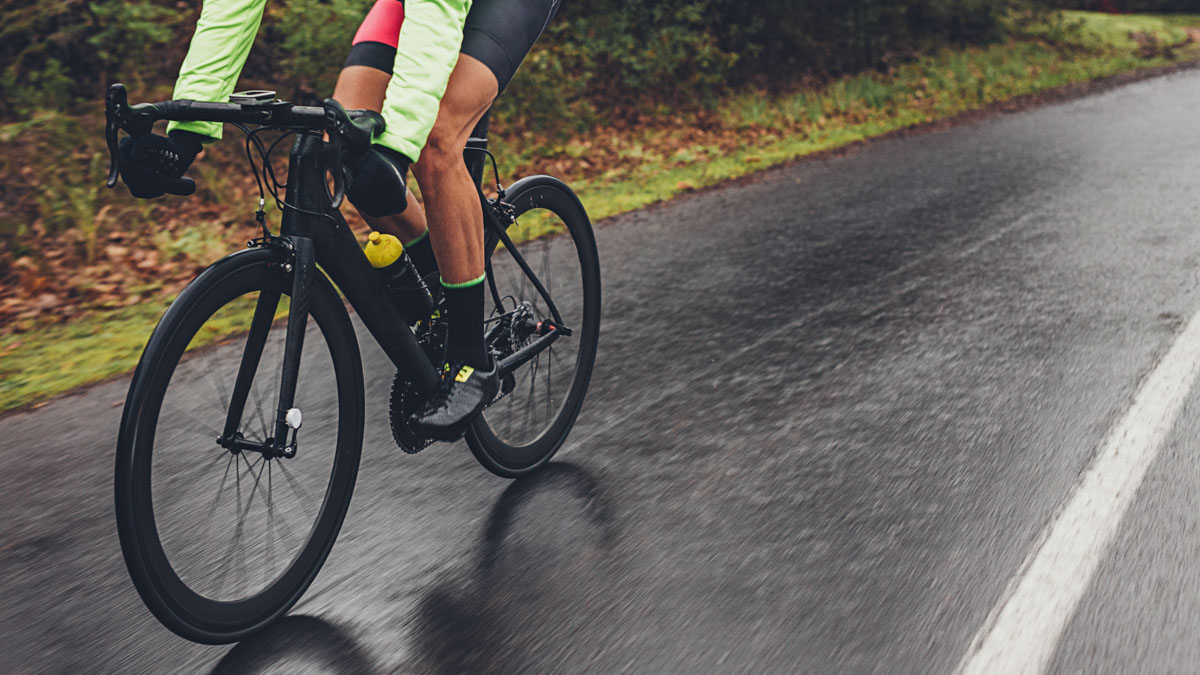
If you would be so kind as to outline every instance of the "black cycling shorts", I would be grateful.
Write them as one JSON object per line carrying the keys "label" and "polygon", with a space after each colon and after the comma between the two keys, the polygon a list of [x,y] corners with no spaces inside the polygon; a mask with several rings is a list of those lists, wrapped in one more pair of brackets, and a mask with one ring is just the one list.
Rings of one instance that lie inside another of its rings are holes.
{"label": "black cycling shorts", "polygon": [[[474,0],[465,22],[461,52],[480,60],[493,72],[499,84],[499,90],[503,91],[536,41],[559,9],[562,0]],[[377,0],[356,34],[345,66],[362,65],[392,74],[403,13],[399,0]]]}

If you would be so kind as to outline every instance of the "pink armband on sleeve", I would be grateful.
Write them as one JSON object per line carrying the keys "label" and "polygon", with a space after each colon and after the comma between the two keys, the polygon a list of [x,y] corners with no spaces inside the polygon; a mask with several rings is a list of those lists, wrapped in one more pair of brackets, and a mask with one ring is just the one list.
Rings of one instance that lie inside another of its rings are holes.
{"label": "pink armband on sleeve", "polygon": [[377,0],[360,26],[354,37],[352,44],[357,44],[361,42],[375,42],[382,43],[394,48],[398,46],[399,34],[404,18],[404,7],[402,2],[398,0]]}

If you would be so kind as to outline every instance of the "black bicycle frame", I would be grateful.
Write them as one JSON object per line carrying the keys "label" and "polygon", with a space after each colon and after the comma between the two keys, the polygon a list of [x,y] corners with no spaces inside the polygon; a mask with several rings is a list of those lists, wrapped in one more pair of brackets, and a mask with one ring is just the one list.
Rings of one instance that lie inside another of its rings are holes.
{"label": "black bicycle frame", "polygon": [[[299,133],[290,155],[285,202],[279,238],[291,252],[289,263],[293,267],[292,289],[277,413],[274,429],[274,447],[281,450],[285,442],[287,430],[286,414],[293,405],[313,280],[323,271],[345,296],[365,326],[397,368],[405,372],[420,394],[430,395],[438,383],[438,373],[387,295],[380,292],[375,273],[358,242],[339,211],[331,207],[326,180],[328,147],[316,133]],[[269,309],[256,309],[227,417],[225,431],[227,438],[236,432],[253,375],[261,354],[267,329],[273,320],[277,296]]]}
{"label": "black bicycle frame", "polygon": [[[474,181],[484,218],[485,250],[489,250],[498,242],[503,244],[529,279],[545,303],[556,323],[562,324],[562,319],[555,304],[547,291],[517,249],[507,234],[507,228],[514,221],[504,212],[503,191],[500,185],[495,186],[501,192],[496,204],[488,200],[482,189],[482,180],[486,165],[486,159],[491,157],[488,147],[487,134],[490,116],[490,110],[480,120],[468,141],[464,153],[464,157],[469,173]],[[485,266],[491,294],[497,306],[501,305],[501,297],[497,288],[491,266],[490,257],[488,257]]]}
{"label": "black bicycle frame", "polygon": [[[365,326],[397,368],[405,372],[421,395],[432,394],[440,376],[387,294],[380,293],[375,274],[357,240],[339,211],[331,207],[326,179],[328,147],[315,132],[299,133],[290,155],[286,194],[279,238],[291,252],[289,264],[293,266],[291,299],[272,452],[284,451],[288,426],[285,416],[293,405],[313,280],[322,271],[341,290]],[[505,232],[512,219],[506,219],[503,209],[487,199],[480,187],[487,146],[486,137],[472,137],[466,151],[468,168],[476,183],[488,238],[503,243],[544,301],[555,322],[538,339],[500,362],[501,371],[507,373],[524,364],[562,335],[570,334],[549,294]],[[280,296],[263,294],[255,311],[226,420],[225,438],[249,448],[250,444],[234,437]],[[498,305],[500,297],[491,274],[490,259],[488,265],[491,292]],[[486,120],[479,126],[486,131]]]}
{"label": "black bicycle frame", "polygon": [[[550,345],[561,336],[571,334],[570,328],[564,327],[562,317],[547,290],[507,234],[507,229],[514,221],[507,204],[503,202],[504,191],[498,183],[499,198],[494,202],[488,199],[482,189],[482,178],[485,167],[485,159],[491,157],[486,136],[489,116],[485,114],[469,139],[464,154],[468,170],[476,186],[484,221],[485,251],[492,249],[498,242],[502,243],[534,287],[550,312],[554,322],[536,340],[498,362],[501,374],[506,375],[527,362]],[[485,270],[490,293],[494,302],[498,307],[503,305],[491,264],[491,255],[485,259]]]}

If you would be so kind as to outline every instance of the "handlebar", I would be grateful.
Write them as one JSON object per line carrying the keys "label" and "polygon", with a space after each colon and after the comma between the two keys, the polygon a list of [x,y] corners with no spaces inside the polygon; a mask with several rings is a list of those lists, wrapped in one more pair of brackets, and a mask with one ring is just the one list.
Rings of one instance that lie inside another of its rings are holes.
{"label": "handlebar", "polygon": [[157,121],[201,121],[245,124],[292,130],[323,131],[329,134],[331,155],[330,160],[334,181],[333,208],[338,208],[344,196],[346,177],[342,156],[359,157],[369,149],[373,137],[384,130],[384,121],[377,112],[364,110],[347,111],[336,101],[327,98],[321,106],[300,106],[284,101],[251,104],[205,102],[189,100],[177,100],[129,105],[127,90],[123,84],[112,84],[106,95],[106,142],[110,155],[110,169],[106,183],[109,188],[115,187],[118,176],[118,131],[123,130],[132,136],[147,135]]}
{"label": "handlebar", "polygon": [[348,113],[338,102],[332,99],[325,99],[322,109],[326,130],[335,146],[331,154],[331,171],[334,181],[334,191],[331,197],[331,206],[335,209],[339,208],[345,196],[347,173],[343,161],[347,156],[356,166],[368,150],[375,135],[382,132],[385,126],[382,116],[374,111],[364,110],[356,110]]}

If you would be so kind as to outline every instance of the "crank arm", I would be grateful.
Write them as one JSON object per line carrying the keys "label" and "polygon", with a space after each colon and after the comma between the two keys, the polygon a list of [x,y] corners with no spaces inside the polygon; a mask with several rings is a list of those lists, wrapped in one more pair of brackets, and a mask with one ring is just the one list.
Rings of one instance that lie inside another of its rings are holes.
{"label": "crank arm", "polygon": [[570,329],[550,324],[543,334],[539,338],[498,362],[499,372],[502,377],[509,374],[535,357],[547,348],[561,336],[570,334]]}

